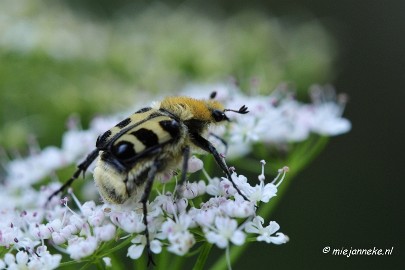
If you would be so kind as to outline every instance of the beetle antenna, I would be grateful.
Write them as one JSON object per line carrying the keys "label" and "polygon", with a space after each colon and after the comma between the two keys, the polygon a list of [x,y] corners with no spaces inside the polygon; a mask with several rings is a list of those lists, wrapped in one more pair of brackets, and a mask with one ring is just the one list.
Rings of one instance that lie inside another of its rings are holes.
{"label": "beetle antenna", "polygon": [[224,112],[229,111],[235,112],[241,114],[246,114],[250,111],[248,111],[248,106],[247,108],[244,104],[239,110],[225,109],[224,108]]}

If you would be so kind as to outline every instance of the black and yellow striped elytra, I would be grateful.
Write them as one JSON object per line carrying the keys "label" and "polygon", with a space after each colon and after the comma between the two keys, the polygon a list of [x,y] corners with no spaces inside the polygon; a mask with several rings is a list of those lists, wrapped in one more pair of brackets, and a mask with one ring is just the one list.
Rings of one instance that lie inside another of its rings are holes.
{"label": "black and yellow striped elytra", "polygon": [[[135,196],[140,191],[144,190],[137,188],[144,184],[151,169],[155,166],[155,176],[160,173],[175,168],[183,156],[184,147],[180,147],[185,144],[187,128],[181,121],[164,111],[150,108],[146,108],[134,114],[100,136],[96,143],[96,147],[99,151],[99,159],[94,172],[94,178],[97,186],[103,198],[110,203],[122,204],[128,199]],[[119,179],[117,182],[112,179]]]}
{"label": "black and yellow striped elytra", "polygon": [[87,170],[91,163],[97,159],[94,171],[94,181],[103,199],[107,202],[115,204],[121,204],[132,198],[139,198],[143,208],[143,221],[145,225],[146,247],[148,254],[148,264],[153,263],[149,243],[149,235],[147,223],[147,201],[155,178],[160,175],[181,165],[182,169],[180,184],[184,182],[186,177],[188,160],[191,151],[201,149],[213,155],[216,162],[224,172],[239,194],[247,200],[232,180],[229,170],[214,146],[205,138],[208,128],[211,124],[221,124],[229,120],[224,112],[231,111],[241,114],[248,114],[247,107],[243,106],[238,110],[224,109],[223,105],[213,99],[216,93],[212,93],[209,100],[200,100],[187,97],[168,97],[151,107],[144,108],[136,112],[99,136],[96,142],[96,147],[78,167],[72,177],[58,190],[51,195],[49,199],[61,192],[83,173]]}

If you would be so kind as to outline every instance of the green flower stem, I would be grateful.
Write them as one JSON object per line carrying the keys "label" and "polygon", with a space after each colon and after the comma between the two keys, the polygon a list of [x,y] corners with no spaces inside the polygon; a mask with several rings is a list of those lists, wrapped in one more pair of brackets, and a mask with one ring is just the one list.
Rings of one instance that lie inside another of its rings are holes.
{"label": "green flower stem", "polygon": [[178,269],[182,269],[182,266],[185,261],[185,258],[180,256],[174,256],[174,258],[173,257],[173,254],[172,256],[172,261],[171,259],[172,263],[171,262],[170,267],[165,268],[167,269],[171,269],[175,270]]}
{"label": "green flower stem", "polygon": [[146,270],[147,268],[147,260],[146,262],[147,255],[145,254],[144,253],[141,257],[135,260],[133,260],[134,264],[134,269],[141,270],[145,269]]}
{"label": "green flower stem", "polygon": [[163,248],[161,253],[158,256],[158,260],[157,264],[155,268],[157,270],[163,270],[168,269],[167,264],[168,266],[170,255],[167,251],[166,248]]}
{"label": "green flower stem", "polygon": [[111,253],[107,256],[111,258],[111,263],[113,267],[114,270],[123,270],[127,269],[127,267],[124,263],[124,262],[120,256],[116,256],[121,254],[113,253],[115,254]]}
{"label": "green flower stem", "polygon": [[205,264],[209,254],[212,247],[212,244],[211,244],[207,242],[206,243],[205,242],[201,248],[199,256],[197,259],[196,263],[194,266],[193,270],[202,270]]}
{"label": "green flower stem", "polygon": [[110,253],[111,254],[112,254],[122,248],[127,247],[130,243],[132,239],[132,237],[129,237],[117,245],[112,248],[108,249],[108,251],[96,257],[100,258],[107,257],[108,257]]}
{"label": "green flower stem", "polygon": [[[291,169],[288,175],[280,186],[277,193],[277,197],[273,198],[272,202],[268,204],[260,206],[258,213],[261,216],[266,219],[269,217],[280,201],[283,195],[286,191],[294,176],[313,160],[322,150],[326,145],[328,141],[328,137],[311,136],[306,142],[299,145],[294,151],[294,152],[287,161],[287,163]],[[230,257],[231,263],[235,263],[241,256],[240,256],[248,247],[249,243],[245,243],[244,245],[240,246],[232,246],[230,250]],[[225,256],[221,256],[210,269],[213,270],[220,270],[227,269],[227,265]]]}
{"label": "green flower stem", "polygon": [[77,261],[72,260],[70,261],[62,262],[59,264],[59,268],[65,267],[81,263],[87,263],[91,260],[86,259],[85,260]]}
{"label": "green flower stem", "polygon": [[80,268],[80,270],[84,270],[90,268],[88,267],[92,266],[92,262],[90,261],[88,262]]}
{"label": "green flower stem", "polygon": [[97,269],[102,270],[104,270],[106,268],[104,262],[101,261],[103,260],[97,260],[95,264],[96,264]]}

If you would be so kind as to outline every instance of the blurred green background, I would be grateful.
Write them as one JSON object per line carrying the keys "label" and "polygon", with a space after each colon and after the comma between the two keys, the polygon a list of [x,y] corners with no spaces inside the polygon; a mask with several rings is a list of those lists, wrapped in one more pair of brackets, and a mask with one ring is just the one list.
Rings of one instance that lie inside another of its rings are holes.
{"label": "blurred green background", "polygon": [[[403,161],[404,139],[403,103],[405,96],[403,78],[405,63],[404,42],[405,21],[402,14],[405,7],[404,1],[323,1],[319,0],[229,1],[128,1],[84,1],[72,0],[67,1],[3,1],[0,5],[0,145],[8,151],[25,151],[28,134],[35,134],[41,146],[52,144],[59,145],[66,121],[70,115],[79,115],[85,128],[90,119],[96,115],[125,110],[134,102],[141,91],[156,93],[175,92],[189,82],[215,82],[227,80],[232,76],[240,83],[243,89],[250,89],[252,79],[262,92],[269,92],[282,82],[294,83],[300,97],[305,97],[308,86],[314,83],[332,83],[338,91],[348,93],[350,99],[345,115],[352,121],[353,129],[350,133],[332,139],[324,152],[304,171],[298,175],[271,218],[280,223],[282,231],[290,236],[290,242],[282,247],[255,243],[232,269],[343,269],[400,269],[404,264],[403,249],[404,177],[400,175]],[[394,248],[392,256],[356,256],[350,257],[326,255],[321,252],[326,245],[332,248]]]}
{"label": "blurred green background", "polygon": [[256,88],[263,92],[270,92],[280,83],[293,82],[299,91],[306,91],[311,84],[329,82],[332,77],[332,64],[335,52],[333,42],[320,23],[310,16],[299,19],[284,20],[269,16],[265,13],[255,9],[241,9],[232,11],[218,7],[201,11],[197,4],[192,2],[167,4],[167,3],[134,4],[130,1],[111,2],[107,1],[16,1],[5,0],[1,11],[3,19],[1,31],[0,54],[2,64],[0,72],[1,104],[1,117],[0,142],[10,148],[24,149],[27,134],[35,133],[41,145],[56,144],[68,116],[75,112],[81,117],[84,125],[97,113],[107,114],[112,111],[121,111],[136,103],[140,92],[176,93],[188,83],[213,83],[230,80],[231,75],[245,89],[249,89],[252,79],[256,84]]}

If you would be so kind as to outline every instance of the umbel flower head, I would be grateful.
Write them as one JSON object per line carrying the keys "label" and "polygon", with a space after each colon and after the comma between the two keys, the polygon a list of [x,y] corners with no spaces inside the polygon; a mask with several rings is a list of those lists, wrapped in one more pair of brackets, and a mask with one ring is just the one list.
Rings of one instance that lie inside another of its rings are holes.
{"label": "umbel flower head", "polygon": [[[109,252],[103,249],[108,243],[122,244],[127,250],[127,256],[133,260],[145,255],[146,239],[144,233],[145,227],[143,223],[142,205],[134,200],[123,205],[97,204],[93,201],[80,202],[70,189],[70,196],[62,199],[53,199],[45,209],[42,199],[22,210],[3,208],[1,212],[0,235],[0,244],[8,249],[8,253],[0,262],[1,268],[26,267],[33,269],[55,269],[61,261],[62,254],[66,254],[73,260],[79,261],[98,253]],[[244,200],[234,189],[230,189],[230,181],[225,178],[220,182],[216,179],[201,180],[196,183],[186,182],[182,188],[186,189],[195,186],[197,196],[193,198],[177,198],[162,185],[161,195],[151,199],[148,205],[148,222],[151,252],[158,254],[164,249],[182,257],[196,246],[197,240],[214,244],[223,250],[231,245],[243,245],[247,237],[254,235],[259,242],[263,238],[269,243],[279,244],[288,242],[288,237],[274,230],[261,227],[257,220],[260,216],[255,216],[256,207],[260,201],[276,195],[277,186],[284,178],[288,168],[284,168],[279,171],[278,184],[259,181],[251,185],[247,182],[245,177],[233,171],[232,177],[242,190],[256,189],[271,190],[271,196],[264,191],[260,197],[255,193],[247,193],[248,201]],[[56,185],[49,185],[39,191],[29,190],[27,194],[23,194],[25,198],[32,196],[31,203],[37,198],[48,198],[55,189]],[[204,194],[209,198],[197,206],[193,200],[199,201]],[[47,249],[48,244],[59,252],[52,254]],[[207,190],[217,190],[210,195]],[[272,236],[275,240],[267,241]],[[19,208],[23,209],[21,203]]]}
{"label": "umbel flower head", "polygon": [[[0,189],[0,245],[6,251],[0,261],[0,268],[54,269],[70,260],[102,263],[107,266],[113,264],[111,257],[113,252],[124,250],[127,258],[133,260],[146,256],[147,241],[145,233],[144,214],[139,196],[119,205],[111,205],[89,197],[79,200],[70,188],[67,197],[54,197],[48,201],[51,194],[61,186],[55,181],[47,185],[43,178],[56,178],[54,171],[78,162],[93,149],[97,136],[120,121],[121,115],[94,119],[88,130],[80,130],[74,126],[64,134],[61,148],[49,147],[35,151],[29,157],[10,160],[5,166],[7,174]],[[287,243],[288,237],[279,231],[280,226],[274,221],[267,221],[256,212],[260,204],[271,203],[284,179],[289,168],[282,167],[273,181],[267,182],[264,173],[265,161],[261,162],[262,170],[255,181],[233,170],[231,178],[247,200],[242,197],[227,178],[211,175],[205,171],[203,161],[194,156],[189,161],[189,177],[199,177],[198,181],[187,181],[181,186],[176,186],[177,175],[168,174],[154,185],[154,195],[150,196],[147,206],[147,220],[151,253],[160,254],[163,249],[178,256],[184,256],[200,248],[205,243],[214,245],[228,252],[231,245],[244,245],[248,238],[274,244]],[[280,144],[287,142],[304,140],[309,133],[321,133],[325,135],[335,135],[350,130],[350,123],[341,117],[343,105],[335,102],[331,99],[323,100],[321,92],[312,104],[302,104],[292,98],[288,92],[281,93],[277,91],[272,95],[260,98],[243,95],[237,88],[220,85],[210,88],[218,92],[218,98],[228,107],[237,107],[247,103],[251,112],[245,118],[233,118],[226,128],[212,130],[213,134],[221,136],[229,142],[229,157],[239,157],[251,151],[253,143]],[[184,90],[192,96],[196,86]],[[323,118],[317,114],[326,111],[330,114]],[[38,191],[33,187],[44,183]]]}

